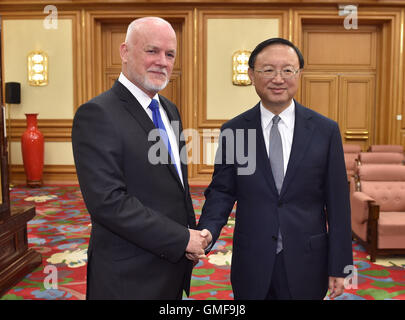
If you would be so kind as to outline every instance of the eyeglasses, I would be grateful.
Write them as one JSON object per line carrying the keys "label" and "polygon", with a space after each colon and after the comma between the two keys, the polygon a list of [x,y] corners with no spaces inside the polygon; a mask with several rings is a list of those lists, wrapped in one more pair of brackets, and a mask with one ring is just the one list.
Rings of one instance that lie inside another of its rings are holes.
{"label": "eyeglasses", "polygon": [[262,70],[254,70],[254,71],[259,73],[262,77],[267,79],[271,79],[275,78],[279,73],[282,79],[290,79],[300,71],[300,69],[297,69],[297,70],[292,67],[286,67],[280,70],[276,70],[272,68],[266,68]]}

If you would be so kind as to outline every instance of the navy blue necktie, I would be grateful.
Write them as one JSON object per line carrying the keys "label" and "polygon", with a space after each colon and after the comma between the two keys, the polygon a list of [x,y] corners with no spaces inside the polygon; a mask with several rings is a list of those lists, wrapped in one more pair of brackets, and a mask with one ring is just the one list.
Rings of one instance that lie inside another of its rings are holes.
{"label": "navy blue necktie", "polygon": [[168,150],[170,156],[173,160],[173,155],[171,149],[171,147],[167,132],[160,114],[159,109],[159,104],[157,100],[153,98],[149,106],[149,107],[152,111],[152,116],[154,124],[157,129],[160,129],[159,133],[165,144]]}
{"label": "navy blue necktie", "polygon": [[[159,103],[156,99],[152,99],[152,100],[149,106],[152,112],[152,118],[155,125],[158,130],[159,128],[159,133],[165,144],[168,150],[168,152],[173,162],[174,163],[175,163],[175,159],[173,155],[168,135],[159,110]],[[177,165],[175,165],[177,171],[180,176],[180,174],[178,170]]]}

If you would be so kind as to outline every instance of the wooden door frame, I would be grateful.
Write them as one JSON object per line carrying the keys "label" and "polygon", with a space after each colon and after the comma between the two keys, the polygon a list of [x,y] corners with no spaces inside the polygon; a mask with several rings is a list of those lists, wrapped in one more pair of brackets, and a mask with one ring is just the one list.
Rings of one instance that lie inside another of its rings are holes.
{"label": "wooden door frame", "polygon": [[[394,119],[390,115],[401,113],[401,108],[402,94],[398,84],[403,83],[401,72],[397,66],[402,66],[402,59],[400,53],[400,34],[401,12],[380,8],[360,8],[358,12],[358,27],[361,28],[361,25],[374,25],[379,27],[377,49],[381,51],[377,53],[378,57],[376,72],[376,96],[375,119],[374,125],[375,129],[372,141],[377,144],[395,144],[400,143],[398,135],[400,123]],[[343,23],[344,17],[339,16],[338,8],[334,9],[326,9],[307,8],[294,11],[293,26],[293,41],[298,47],[302,48],[303,40],[303,26],[306,24],[315,24],[319,23],[326,24],[334,24]],[[296,97],[301,97],[301,90]]]}
{"label": "wooden door frame", "polygon": [[[131,21],[137,18],[148,16],[158,16],[168,20],[175,20],[182,23],[182,41],[183,45],[181,57],[182,57],[182,75],[181,84],[182,92],[180,100],[182,106],[191,106],[193,93],[193,68],[190,62],[193,56],[192,36],[193,34],[193,19],[191,11],[183,10],[164,10],[135,8],[130,10],[104,11],[87,11],[83,20],[88,27],[83,29],[87,30],[83,38],[84,40],[83,46],[85,47],[85,72],[86,76],[85,85],[86,101],[99,94],[102,88],[102,62],[98,48],[100,48],[102,43],[101,34],[101,27],[103,23],[118,23],[126,20]],[[192,108],[183,108],[184,113],[182,119],[184,128],[188,128],[192,126]]]}

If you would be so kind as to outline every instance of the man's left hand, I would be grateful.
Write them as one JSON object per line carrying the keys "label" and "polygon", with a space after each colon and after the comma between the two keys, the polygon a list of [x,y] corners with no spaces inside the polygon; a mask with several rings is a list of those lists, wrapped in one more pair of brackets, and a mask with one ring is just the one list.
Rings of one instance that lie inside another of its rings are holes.
{"label": "man's left hand", "polygon": [[333,299],[343,294],[344,290],[344,279],[346,278],[336,277],[329,277],[329,284],[330,298]]}

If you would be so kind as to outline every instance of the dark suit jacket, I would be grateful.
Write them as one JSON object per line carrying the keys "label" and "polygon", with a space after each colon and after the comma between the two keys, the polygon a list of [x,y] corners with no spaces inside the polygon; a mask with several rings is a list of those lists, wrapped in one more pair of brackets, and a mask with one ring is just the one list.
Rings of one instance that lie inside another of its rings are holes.
{"label": "dark suit jacket", "polygon": [[[292,148],[286,173],[281,192],[279,196],[274,182],[262,132],[260,106],[258,105],[224,124],[221,130],[221,136],[228,136],[228,140],[220,138],[213,178],[205,193],[206,199],[199,222],[198,229],[208,228],[212,233],[214,241],[219,237],[220,231],[227,220],[235,201],[237,201],[236,217],[233,244],[231,278],[235,299],[265,299],[269,289],[276,252],[276,243],[279,226],[283,237],[284,257],[289,289],[293,299],[321,299],[326,295],[328,284],[328,276],[348,276],[343,272],[346,265],[352,265],[350,210],[348,187],[341,138],[337,123],[295,102],[295,123]],[[237,160],[247,155],[249,129],[256,131],[256,143],[249,150],[250,161],[255,160],[256,167],[253,174],[241,175],[239,169],[246,169],[246,164]],[[237,139],[237,129],[242,129],[243,134]],[[229,138],[233,133],[235,143]]]}
{"label": "dark suit jacket", "polygon": [[[92,227],[88,253],[87,295],[88,299],[173,299],[181,297],[182,288],[189,292],[192,264],[185,256],[185,251],[189,238],[188,226],[195,228],[196,222],[187,180],[187,167],[182,163],[184,189],[174,165],[162,164],[152,165],[148,159],[148,151],[154,142],[148,141],[148,133],[155,128],[152,121],[135,98],[118,80],[111,89],[94,98],[80,107],[74,118],[72,133],[73,152],[79,181],[84,200],[91,217]],[[160,95],[160,100],[170,120],[180,121],[180,116],[174,104]],[[185,146],[177,134],[180,150]]]}

